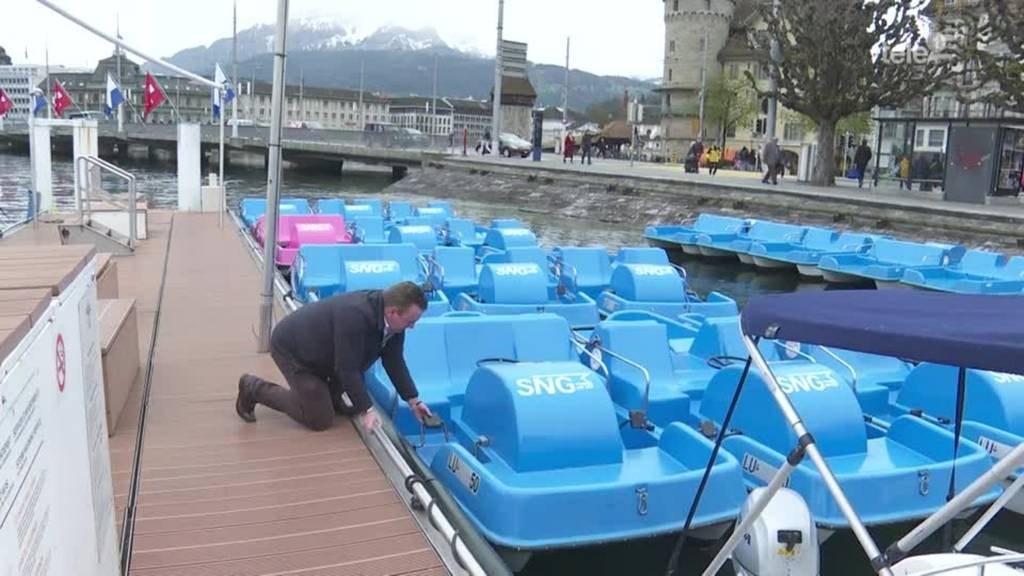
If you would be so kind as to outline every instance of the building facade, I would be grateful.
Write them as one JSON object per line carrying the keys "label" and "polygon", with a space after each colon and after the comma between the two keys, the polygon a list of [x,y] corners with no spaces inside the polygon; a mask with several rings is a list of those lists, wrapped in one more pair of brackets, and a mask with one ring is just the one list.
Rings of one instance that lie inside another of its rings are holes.
{"label": "building facade", "polygon": [[[285,88],[285,114],[283,119],[286,126],[346,130],[363,130],[367,124],[390,123],[388,100],[379,94],[364,92],[360,100],[360,93],[354,90],[290,85]],[[247,81],[241,87],[238,106],[238,117],[249,123],[261,126],[271,124],[272,84],[259,81]]]}
{"label": "building facade", "polygon": [[26,120],[31,113],[32,105],[32,92],[35,88],[45,77],[45,67],[38,65],[20,64],[18,65],[0,65],[0,88],[7,94],[14,106],[4,117],[8,120]]}
{"label": "building facade", "polygon": [[454,111],[451,105],[443,98],[413,97],[390,98],[389,104],[389,114],[391,123],[399,127],[414,129],[430,136],[441,136],[446,137],[453,133],[453,117]]}
{"label": "building facade", "polygon": [[452,108],[452,123],[456,141],[459,145],[464,139],[470,147],[483,138],[484,134],[490,131],[492,124],[493,107],[491,103],[484,101],[465,99],[445,98],[445,102]]}

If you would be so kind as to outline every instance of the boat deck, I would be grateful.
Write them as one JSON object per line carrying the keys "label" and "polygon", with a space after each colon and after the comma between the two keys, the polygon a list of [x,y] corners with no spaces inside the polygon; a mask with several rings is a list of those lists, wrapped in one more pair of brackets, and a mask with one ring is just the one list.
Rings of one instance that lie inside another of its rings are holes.
{"label": "boat deck", "polygon": [[[422,575],[449,574],[442,561],[349,421],[341,418],[328,432],[314,433],[267,409],[257,409],[257,424],[245,424],[233,412],[239,374],[248,371],[281,381],[269,355],[255,353],[257,309],[262,276],[230,220],[219,229],[216,214],[149,213],[149,239],[141,242],[134,256],[118,258],[120,294],[136,299],[142,365],[129,401],[110,442],[118,522],[122,521],[128,498],[147,358],[155,325],[157,332],[152,353],[152,378],[145,428],[130,574],[142,575]],[[58,243],[56,227],[38,222],[3,240],[2,245]]]}

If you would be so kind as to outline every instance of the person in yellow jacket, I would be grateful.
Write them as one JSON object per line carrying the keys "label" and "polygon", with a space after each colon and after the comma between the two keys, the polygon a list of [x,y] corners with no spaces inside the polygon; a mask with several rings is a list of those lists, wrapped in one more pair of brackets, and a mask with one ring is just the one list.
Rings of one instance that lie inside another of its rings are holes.
{"label": "person in yellow jacket", "polygon": [[714,175],[717,171],[722,158],[722,153],[720,148],[716,145],[712,145],[707,154],[707,162],[709,169],[709,174]]}
{"label": "person in yellow jacket", "polygon": [[899,162],[900,189],[902,190],[905,184],[908,191],[912,190],[911,171],[911,162],[908,154],[903,154]]}

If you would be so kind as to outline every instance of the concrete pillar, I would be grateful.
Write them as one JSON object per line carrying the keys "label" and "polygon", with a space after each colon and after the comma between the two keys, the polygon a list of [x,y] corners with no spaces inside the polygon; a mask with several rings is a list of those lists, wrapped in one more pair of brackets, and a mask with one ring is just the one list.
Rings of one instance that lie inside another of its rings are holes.
{"label": "concrete pillar", "polygon": [[37,209],[39,212],[48,211],[52,212],[54,208],[53,189],[52,183],[51,134],[49,126],[33,123],[30,145],[31,168],[33,172],[36,191],[39,196],[39,205]]}
{"label": "concrete pillar", "polygon": [[202,154],[200,125],[195,123],[178,123],[177,156],[178,180],[178,210],[185,211],[197,211],[201,209],[201,187],[202,181],[201,158]]}
{"label": "concrete pillar", "polygon": [[156,161],[156,148],[150,144],[147,148],[147,159],[151,162]]}
{"label": "concrete pillar", "polygon": [[264,163],[263,161],[263,166],[264,170],[270,169],[269,168],[269,149],[268,149],[264,151],[263,157]]}
{"label": "concrete pillar", "polygon": [[338,172],[339,176],[343,174],[344,168],[344,160],[340,160],[338,166]]}
{"label": "concrete pillar", "polygon": [[[94,166],[88,167],[88,174],[83,166],[80,174],[77,158],[85,156],[94,157],[99,157],[98,124],[96,120],[75,120],[73,126],[73,139],[72,143],[73,153],[75,190],[78,191],[88,185],[95,187],[100,187],[100,169]],[[75,209],[79,209],[81,205],[81,196],[75,195]]]}

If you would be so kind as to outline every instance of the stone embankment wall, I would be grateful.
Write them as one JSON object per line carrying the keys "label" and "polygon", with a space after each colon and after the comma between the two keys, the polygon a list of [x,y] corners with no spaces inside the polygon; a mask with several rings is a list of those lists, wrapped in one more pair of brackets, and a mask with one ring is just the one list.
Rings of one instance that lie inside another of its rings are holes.
{"label": "stone embankment wall", "polygon": [[485,166],[445,161],[430,161],[420,170],[415,170],[389,188],[391,193],[455,199],[495,205],[507,205],[511,211],[547,214],[580,220],[636,226],[639,234],[648,223],[679,223],[702,212],[710,212],[804,224],[883,233],[906,239],[955,243],[1015,253],[1024,252],[1024,220],[975,216],[940,210],[886,206],[883,202],[868,202],[808,197],[777,192],[770,188],[754,190],[717,185],[595,174],[534,170],[524,167]]}

